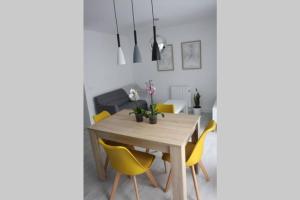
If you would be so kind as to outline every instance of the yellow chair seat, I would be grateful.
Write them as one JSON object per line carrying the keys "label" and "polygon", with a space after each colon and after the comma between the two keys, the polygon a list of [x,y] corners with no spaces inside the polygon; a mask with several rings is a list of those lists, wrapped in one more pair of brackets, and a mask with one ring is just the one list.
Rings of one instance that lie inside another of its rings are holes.
{"label": "yellow chair seat", "polygon": [[174,105],[172,104],[162,104],[158,103],[160,104],[156,104],[156,108],[158,112],[167,113],[174,113],[175,111]]}
{"label": "yellow chair seat", "polygon": [[136,151],[137,150],[127,148],[123,146],[111,146],[107,144],[101,139],[99,139],[99,143],[103,146],[111,162],[112,167],[117,171],[125,175],[135,176],[146,172],[151,166],[155,158],[156,157],[152,155],[144,152]]}
{"label": "yellow chair seat", "polygon": [[[186,160],[188,160],[188,159],[192,153],[194,149],[195,145],[194,143],[190,142],[188,142],[185,148]],[[170,154],[168,153],[163,153],[162,159],[165,161],[170,162]]]}
{"label": "yellow chair seat", "polygon": [[129,150],[133,155],[139,162],[144,168],[149,169],[151,166],[155,158],[156,157],[152,155],[147,153],[134,150],[129,149]]}

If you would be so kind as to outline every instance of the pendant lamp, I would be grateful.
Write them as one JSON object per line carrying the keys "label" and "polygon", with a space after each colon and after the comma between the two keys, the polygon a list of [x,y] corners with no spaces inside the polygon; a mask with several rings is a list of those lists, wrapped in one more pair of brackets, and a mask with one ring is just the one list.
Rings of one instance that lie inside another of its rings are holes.
{"label": "pendant lamp", "polygon": [[153,25],[153,38],[152,53],[152,61],[156,61],[161,59],[159,58],[161,58],[159,49],[158,44],[156,38],[156,28],[154,22],[154,18],[153,5],[153,1],[151,0],[152,11]]}
{"label": "pendant lamp", "polygon": [[133,0],[131,0],[132,12],[133,21],[134,31],[134,42],[135,42],[133,54],[133,63],[138,63],[142,62],[141,54],[139,48],[137,44],[137,36],[135,27],[135,23],[134,12]]}
{"label": "pendant lamp", "polygon": [[[167,40],[162,36],[157,34],[156,37],[156,41],[157,41],[160,53],[162,53],[165,48],[167,45]],[[150,44],[150,48],[152,51],[152,47],[154,40],[154,38],[152,37],[149,42]],[[159,18],[154,18],[155,24],[156,22],[156,25],[159,20]]]}
{"label": "pendant lamp", "polygon": [[117,33],[118,48],[117,57],[117,64],[121,65],[126,64],[126,62],[124,54],[121,48],[120,42],[120,38],[118,28],[118,24],[117,17],[116,13],[115,0],[113,0],[114,10],[115,18]]}

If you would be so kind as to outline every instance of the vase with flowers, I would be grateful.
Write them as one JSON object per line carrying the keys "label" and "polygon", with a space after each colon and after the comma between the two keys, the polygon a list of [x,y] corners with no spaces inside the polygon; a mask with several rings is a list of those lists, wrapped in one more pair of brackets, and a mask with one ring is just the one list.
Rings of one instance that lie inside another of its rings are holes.
{"label": "vase with flowers", "polygon": [[130,89],[129,98],[137,104],[136,105],[132,112],[128,113],[130,114],[128,115],[135,114],[136,120],[137,122],[141,122],[143,121],[143,117],[145,112],[144,109],[140,108],[137,103],[136,103],[138,99],[139,97],[139,96],[136,90],[134,89]]}
{"label": "vase with flowers", "polygon": [[150,110],[144,112],[144,116],[147,118],[149,118],[149,123],[152,124],[156,124],[157,122],[157,115],[159,115],[160,114],[163,118],[164,116],[164,114],[160,112],[158,112],[156,104],[154,104],[153,98],[154,92],[155,94],[156,89],[153,84],[152,80],[148,80],[150,81],[146,82],[146,89],[150,97],[151,102],[150,106]]}

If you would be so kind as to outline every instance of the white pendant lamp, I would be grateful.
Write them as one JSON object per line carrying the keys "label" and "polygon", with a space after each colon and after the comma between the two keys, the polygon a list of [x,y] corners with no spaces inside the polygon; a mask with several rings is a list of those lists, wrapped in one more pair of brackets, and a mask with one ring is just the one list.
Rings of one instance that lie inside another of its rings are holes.
{"label": "white pendant lamp", "polygon": [[124,54],[121,48],[120,42],[120,38],[118,28],[118,24],[117,17],[116,13],[115,0],[113,0],[114,10],[115,18],[117,33],[118,48],[117,55],[117,64],[121,65],[126,64],[126,62]]}
{"label": "white pendant lamp", "polygon": [[117,57],[118,55],[117,59],[117,63],[120,65],[126,64],[126,62],[124,54],[121,48],[122,47],[118,47]]}
{"label": "white pendant lamp", "polygon": [[133,63],[138,63],[142,62],[142,59],[141,54],[139,48],[137,44],[137,36],[135,27],[135,23],[134,12],[133,0],[131,0],[132,12],[133,21],[134,31],[134,42],[135,42],[133,54]]}

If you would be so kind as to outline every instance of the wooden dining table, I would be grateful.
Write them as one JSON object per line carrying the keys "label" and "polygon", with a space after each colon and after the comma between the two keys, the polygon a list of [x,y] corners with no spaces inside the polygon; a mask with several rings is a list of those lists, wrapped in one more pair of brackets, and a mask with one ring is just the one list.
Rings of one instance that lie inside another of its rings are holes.
{"label": "wooden dining table", "polygon": [[[172,174],[173,179],[172,182],[173,200],[187,200],[186,171],[186,166],[185,147],[190,138],[195,144],[198,139],[198,131],[200,128],[200,116],[184,114],[179,114],[165,113],[165,117],[158,116],[157,124],[149,124],[148,120],[144,118],[144,122],[135,122],[135,116],[129,116],[130,110],[123,110],[104,120],[94,124],[89,129],[89,131],[94,158],[96,165],[97,174],[100,180],[105,180],[105,173],[101,157],[106,155],[101,155],[100,151],[100,147],[98,142],[98,138],[102,138],[108,140],[135,146],[142,147],[163,152],[170,153],[171,158]],[[195,167],[198,174],[198,169],[196,165]]]}

